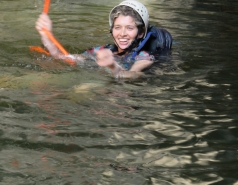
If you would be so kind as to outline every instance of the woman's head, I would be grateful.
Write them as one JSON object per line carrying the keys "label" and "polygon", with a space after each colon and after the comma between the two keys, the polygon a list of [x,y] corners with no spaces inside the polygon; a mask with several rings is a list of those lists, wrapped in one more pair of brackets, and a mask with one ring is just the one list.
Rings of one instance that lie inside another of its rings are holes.
{"label": "woman's head", "polygon": [[144,34],[145,32],[145,26],[143,21],[139,14],[133,9],[130,7],[124,5],[120,6],[119,6],[114,9],[113,10],[110,15],[110,18],[112,21],[111,29],[112,27],[112,30],[115,24],[116,19],[121,16],[122,18],[122,16],[126,17],[130,17],[134,20],[133,21],[138,29],[138,35]]}
{"label": "woman's head", "polygon": [[127,0],[120,3],[120,4],[112,9],[109,15],[109,24],[111,28],[112,29],[114,25],[114,21],[121,15],[125,16],[129,16],[133,18],[136,25],[138,27],[139,35],[143,33],[144,33],[144,39],[147,33],[147,30],[149,22],[149,15],[147,10],[145,6],[141,3],[135,0]]}
{"label": "woman's head", "polygon": [[145,38],[147,31],[149,15],[145,6],[139,2],[134,0],[126,0],[121,3],[117,6],[113,8],[109,15],[109,23],[111,27],[111,32],[114,39],[114,41],[118,48],[118,52],[122,53],[130,50],[137,46],[142,38]]}
{"label": "woman's head", "polygon": [[132,49],[137,46],[140,40],[143,36],[144,34],[144,30],[143,32],[139,34],[140,31],[139,30],[137,25],[136,24],[134,19],[130,16],[129,15],[125,16],[120,14],[120,15],[117,16],[114,21],[112,31],[112,35],[114,39],[115,44],[118,46],[118,52],[120,53],[128,51]]}

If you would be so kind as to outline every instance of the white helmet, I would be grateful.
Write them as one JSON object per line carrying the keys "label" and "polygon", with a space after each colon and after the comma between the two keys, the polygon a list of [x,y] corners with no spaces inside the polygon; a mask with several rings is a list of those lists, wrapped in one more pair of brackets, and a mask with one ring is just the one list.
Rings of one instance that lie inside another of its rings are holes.
{"label": "white helmet", "polygon": [[146,7],[141,3],[135,0],[126,0],[122,2],[118,5],[114,7],[111,11],[109,15],[109,25],[112,26],[113,19],[112,21],[111,18],[111,14],[112,12],[116,7],[124,5],[132,8],[139,14],[143,21],[145,25],[145,33],[144,38],[146,37],[149,21],[149,15]]}

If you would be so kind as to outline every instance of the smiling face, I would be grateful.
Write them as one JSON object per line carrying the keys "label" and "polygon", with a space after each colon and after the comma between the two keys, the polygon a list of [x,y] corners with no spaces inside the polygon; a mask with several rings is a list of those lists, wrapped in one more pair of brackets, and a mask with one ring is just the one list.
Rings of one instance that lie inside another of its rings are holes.
{"label": "smiling face", "polygon": [[[138,32],[137,24],[136,26],[134,19],[130,16],[127,16],[119,15],[114,21],[112,32],[113,38],[114,36],[115,43],[118,47],[118,52],[120,53],[130,46],[130,45],[134,40],[137,36]],[[143,34],[138,36],[140,39],[143,35]]]}

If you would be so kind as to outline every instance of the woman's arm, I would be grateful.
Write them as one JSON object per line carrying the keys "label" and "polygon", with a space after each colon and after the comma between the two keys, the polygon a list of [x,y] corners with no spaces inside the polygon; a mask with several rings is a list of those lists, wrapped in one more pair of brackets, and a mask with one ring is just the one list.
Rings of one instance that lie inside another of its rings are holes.
{"label": "woman's arm", "polygon": [[146,60],[141,60],[137,61],[134,63],[129,71],[133,71],[138,72],[142,71],[147,68],[151,66],[153,63],[152,61]]}
{"label": "woman's arm", "polygon": [[116,78],[137,78],[144,75],[141,71],[146,68],[152,65],[153,62],[152,61],[144,60],[136,61],[138,62],[134,63],[129,71],[127,71],[118,64],[115,60],[113,56],[113,53],[108,49],[105,49],[97,51],[97,63],[98,65],[103,67],[107,67]]}
{"label": "woman's arm", "polygon": [[115,76],[115,77],[120,78],[127,78],[134,79],[144,76],[144,73],[142,72],[141,71],[147,68],[153,64],[153,62],[151,61],[145,60],[141,60],[139,61],[138,61],[132,65],[131,69],[128,71],[122,70],[118,72]]}
{"label": "woman's arm", "polygon": [[40,34],[43,45],[45,46],[53,57],[58,59],[59,57],[60,59],[60,55],[62,55],[58,49],[55,45],[48,37],[45,33],[43,29],[47,29],[48,31],[52,33],[52,23],[48,15],[44,13],[41,13],[37,21],[36,22],[36,26],[35,26],[39,34]]}

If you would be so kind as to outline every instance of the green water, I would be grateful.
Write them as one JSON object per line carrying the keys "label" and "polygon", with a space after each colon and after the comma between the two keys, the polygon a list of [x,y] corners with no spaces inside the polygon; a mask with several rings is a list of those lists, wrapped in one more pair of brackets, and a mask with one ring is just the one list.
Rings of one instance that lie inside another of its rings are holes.
{"label": "green water", "polygon": [[[42,10],[43,0],[12,0],[0,2],[0,146],[0,184],[39,185],[43,184],[82,185],[94,184],[101,185],[163,185],[214,184],[219,185],[238,184],[237,172],[238,162],[237,148],[238,144],[237,109],[238,81],[237,59],[238,5],[236,1],[167,0],[141,1],[148,7],[151,22],[158,27],[163,27],[170,31],[174,39],[174,43],[171,56],[163,58],[152,67],[145,78],[134,80],[114,80],[105,70],[95,67],[94,61],[90,61],[87,65],[72,67],[63,62],[30,51],[28,46],[41,46],[40,38],[34,27],[37,18]],[[52,0],[49,14],[53,22],[53,31],[55,36],[70,53],[80,53],[86,49],[94,46],[112,42],[108,24],[108,12],[119,2],[103,0],[96,1]]]}

